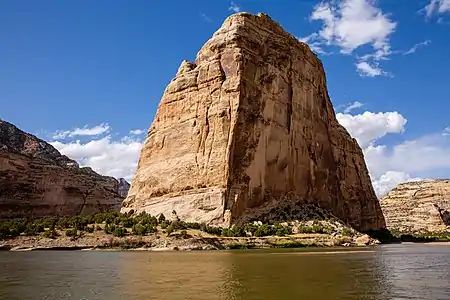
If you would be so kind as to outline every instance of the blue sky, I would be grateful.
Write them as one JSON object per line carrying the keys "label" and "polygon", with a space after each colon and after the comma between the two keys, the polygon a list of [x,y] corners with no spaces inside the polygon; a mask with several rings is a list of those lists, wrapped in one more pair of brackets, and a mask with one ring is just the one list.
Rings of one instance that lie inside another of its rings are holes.
{"label": "blue sky", "polygon": [[450,80],[450,0],[347,0],[339,1],[241,0],[237,1],[207,0],[181,1],[177,0],[153,1],[136,0],[22,1],[5,0],[0,2],[0,117],[51,142],[62,152],[103,173],[118,177],[132,177],[144,134],[151,122],[164,89],[183,59],[193,60],[199,49],[221,25],[227,16],[237,11],[268,14],[288,31],[311,46],[323,61],[327,75],[329,92],[341,123],[357,138],[364,150],[374,184],[381,194],[401,181],[429,177],[450,177],[450,146],[445,129],[449,125],[450,97],[447,91]]}

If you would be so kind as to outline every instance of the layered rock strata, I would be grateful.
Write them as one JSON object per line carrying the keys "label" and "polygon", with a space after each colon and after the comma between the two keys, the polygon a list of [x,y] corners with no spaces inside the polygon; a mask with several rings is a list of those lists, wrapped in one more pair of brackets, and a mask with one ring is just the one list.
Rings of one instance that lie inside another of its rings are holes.
{"label": "layered rock strata", "polygon": [[122,211],[146,211],[152,214],[164,213],[167,217],[173,209],[181,219],[225,225],[236,223],[246,215],[254,213],[258,208],[275,201],[299,201],[319,205],[360,230],[379,229],[386,225],[371,183],[362,152],[357,143],[338,122],[327,92],[325,73],[321,62],[306,44],[300,42],[265,14],[238,13],[227,18],[222,26],[200,50],[195,62],[183,61],[175,77],[166,88],[142,150],[136,174]]}
{"label": "layered rock strata", "polygon": [[411,182],[401,184],[391,191],[384,197],[380,201],[382,210],[384,214],[388,228],[394,232],[409,233],[432,232],[442,232],[450,229],[450,180],[426,180],[424,181]]}
{"label": "layered rock strata", "polygon": [[12,124],[0,120],[0,218],[14,218],[52,216],[71,216],[113,210],[120,210],[121,204],[124,198],[119,195],[118,182],[115,178],[99,175],[90,168],[80,168],[76,162],[61,154],[52,146],[32,135],[24,132]]}

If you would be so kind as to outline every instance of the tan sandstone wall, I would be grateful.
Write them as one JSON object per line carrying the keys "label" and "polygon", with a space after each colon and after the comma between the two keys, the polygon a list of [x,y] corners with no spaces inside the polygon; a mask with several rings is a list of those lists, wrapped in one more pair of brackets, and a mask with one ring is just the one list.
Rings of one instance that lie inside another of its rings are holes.
{"label": "tan sandstone wall", "polygon": [[406,233],[418,233],[427,231],[432,232],[440,232],[450,230],[450,180],[426,180],[424,181],[411,182],[401,184],[391,191],[384,197],[380,201],[382,210],[385,216],[387,225],[390,230]]}
{"label": "tan sandstone wall", "polygon": [[296,200],[319,204],[360,230],[384,228],[384,220],[369,177],[361,149],[342,126],[338,124],[327,92],[325,74],[321,63],[308,47],[289,34],[267,16],[239,13],[226,19],[222,26],[199,52],[195,63],[183,62],[176,76],[166,89],[142,150],[137,172],[122,211],[132,210],[166,214],[173,209],[184,219],[217,223],[236,223],[244,214],[250,214],[258,207],[271,201]]}

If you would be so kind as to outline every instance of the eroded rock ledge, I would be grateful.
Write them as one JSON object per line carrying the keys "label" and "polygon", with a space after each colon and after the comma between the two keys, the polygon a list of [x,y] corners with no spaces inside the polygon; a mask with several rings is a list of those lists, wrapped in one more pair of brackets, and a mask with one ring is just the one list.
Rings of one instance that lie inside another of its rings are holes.
{"label": "eroded rock ledge", "polygon": [[382,210],[385,216],[388,228],[394,232],[413,234],[440,233],[445,232],[450,232],[450,180],[426,180],[422,181],[404,183],[399,185],[380,200]]}

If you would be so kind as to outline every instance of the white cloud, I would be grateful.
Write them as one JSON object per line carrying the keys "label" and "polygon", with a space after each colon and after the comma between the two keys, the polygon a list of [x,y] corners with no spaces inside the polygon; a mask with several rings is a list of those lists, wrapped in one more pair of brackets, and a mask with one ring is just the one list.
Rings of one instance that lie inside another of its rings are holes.
{"label": "white cloud", "polygon": [[357,101],[356,101],[352,103],[349,103],[344,109],[344,113],[348,113],[355,109],[360,108],[364,106],[364,104]]}
{"label": "white cloud", "polygon": [[426,12],[426,15],[429,19],[432,15],[437,14],[441,14],[450,12],[450,0],[430,0],[430,3],[424,7],[424,11]]}
{"label": "white cloud", "polygon": [[95,136],[103,134],[107,132],[110,128],[109,124],[103,123],[102,124],[89,128],[87,125],[82,128],[76,128],[72,130],[60,131],[55,132],[53,135],[53,139],[64,139],[68,137],[83,136]]}
{"label": "white cloud", "polygon": [[310,17],[311,21],[321,21],[323,24],[319,32],[309,35],[307,40],[311,43],[316,43],[315,48],[321,45],[338,46],[342,54],[352,54],[355,50],[367,45],[371,46],[374,51],[358,58],[357,67],[361,75],[372,74],[368,76],[375,76],[386,75],[387,73],[382,71],[379,66],[373,66],[376,61],[387,59],[388,56],[392,54],[389,36],[396,30],[397,23],[391,20],[388,14],[383,13],[381,9],[375,6],[375,1],[367,0],[343,0],[339,2],[335,1],[323,1],[316,5]]}
{"label": "white cloud", "polygon": [[133,130],[130,130],[129,133],[133,135],[140,135],[144,133],[145,131],[141,129],[137,129]]}
{"label": "white cloud", "polygon": [[419,43],[410,48],[409,50],[403,53],[403,55],[407,55],[415,53],[419,48],[429,45],[431,42],[430,40],[426,40],[426,41]]}
{"label": "white cloud", "polygon": [[231,11],[237,13],[241,11],[240,5],[239,7],[236,3],[232,2],[230,4],[229,11]]}
{"label": "white cloud", "polygon": [[393,112],[375,113],[366,111],[362,114],[355,115],[339,113],[336,116],[340,124],[344,126],[354,138],[356,138],[361,147],[365,148],[372,143],[390,133],[401,133],[405,130],[404,127],[407,121],[402,115],[397,112]]}
{"label": "white cloud", "polygon": [[388,171],[377,179],[372,181],[373,186],[375,191],[378,196],[384,196],[390,191],[401,183],[415,181],[419,181],[423,178],[412,178],[408,173],[392,171]]}
{"label": "white cloud", "polygon": [[59,141],[50,141],[51,144],[63,154],[77,161],[82,166],[88,166],[100,174],[111,176],[118,178],[124,177],[130,183],[135,172],[142,144],[142,140],[135,137],[125,136],[118,140],[113,140],[111,134],[101,138],[95,138],[90,141],[84,143],[79,140],[74,140],[65,142]]}
{"label": "white cloud", "polygon": [[389,145],[379,143],[381,138],[389,134],[400,134],[404,132],[407,121],[402,115],[397,112],[383,112],[375,113],[366,111],[362,114],[354,115],[338,113],[337,115],[338,120],[358,142],[363,149],[364,154],[374,188],[378,196],[383,196],[391,189],[403,182],[419,180],[422,178],[431,176],[443,170],[450,174],[450,129],[446,128],[441,132],[426,135],[413,139]]}
{"label": "white cloud", "polygon": [[379,64],[375,62],[375,63],[370,64],[366,61],[360,61],[355,64],[357,68],[358,73],[363,77],[367,77],[386,76],[392,76],[387,72],[383,71],[379,66]]}
{"label": "white cloud", "polygon": [[318,34],[317,33],[313,33],[305,37],[302,37],[298,38],[298,40],[308,45],[312,51],[319,54],[325,55],[332,54],[323,50],[322,45],[322,43],[316,40],[318,36]]}

